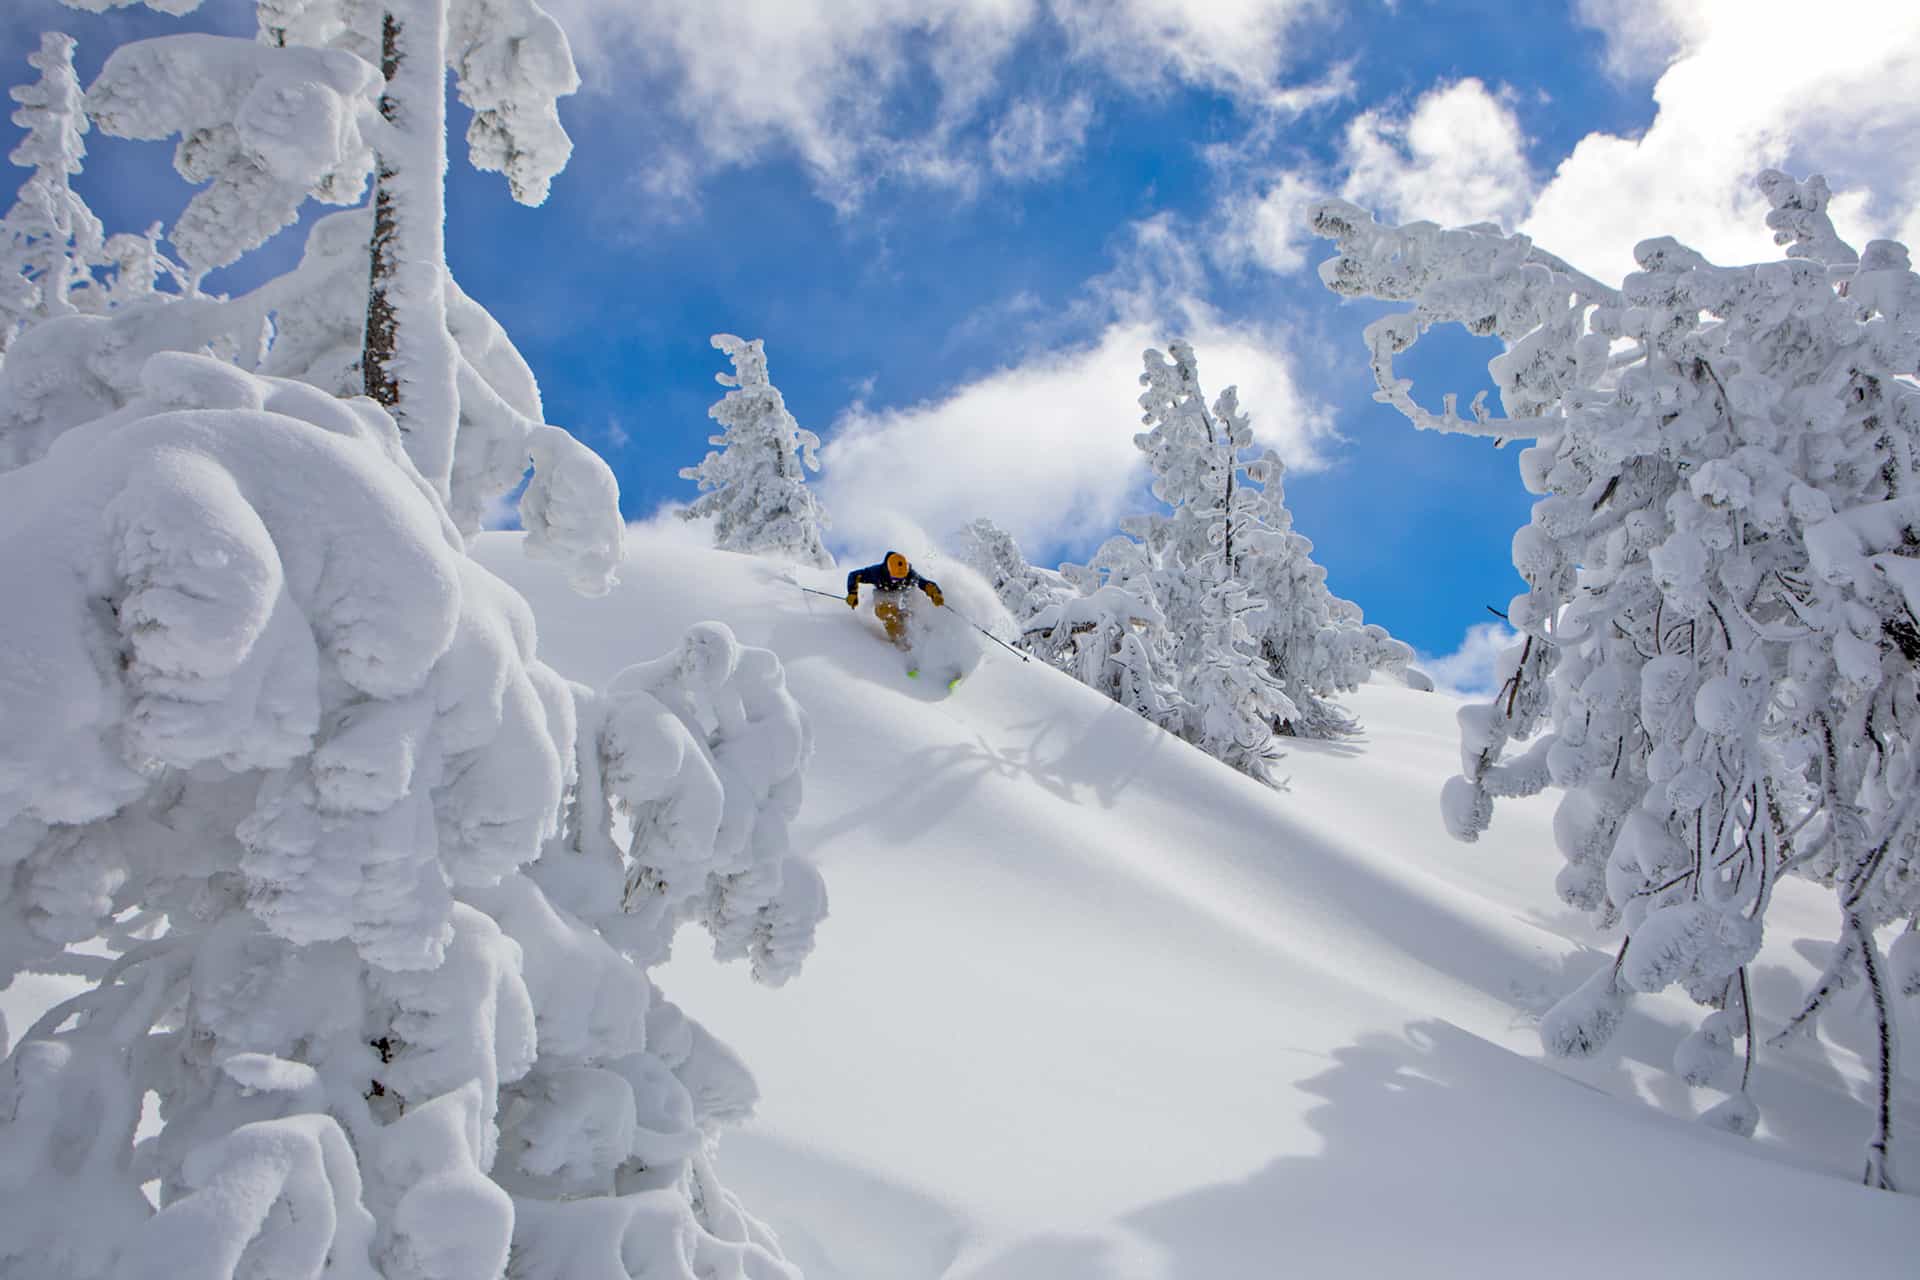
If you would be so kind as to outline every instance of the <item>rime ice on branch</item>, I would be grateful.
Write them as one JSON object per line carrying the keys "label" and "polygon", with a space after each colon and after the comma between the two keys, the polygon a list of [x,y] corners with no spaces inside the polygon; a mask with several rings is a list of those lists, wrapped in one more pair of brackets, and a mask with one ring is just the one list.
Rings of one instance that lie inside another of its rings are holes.
{"label": "rime ice on branch", "polygon": [[[1578,274],[1522,236],[1417,223],[1393,228],[1338,200],[1313,211],[1315,230],[1339,243],[1321,278],[1338,293],[1412,303],[1366,329],[1379,396],[1420,427],[1536,441],[1519,455],[1523,482],[1540,497],[1512,549],[1526,588],[1508,612],[1525,641],[1502,664],[1497,698],[1461,713],[1463,770],[1443,795],[1448,828],[1470,841],[1491,822],[1495,800],[1559,785],[1560,896],[1624,935],[1616,961],[1542,1023],[1549,1050],[1583,1054],[1601,1049],[1631,995],[1678,984],[1713,1011],[1675,1055],[1682,1076],[1729,1091],[1707,1120],[1750,1133],[1758,1115],[1746,1091],[1757,1046],[1747,975],[1779,877],[1794,872],[1833,886],[1840,909],[1830,967],[1781,1037],[1811,1028],[1836,991],[1864,978],[1877,1037],[1866,1182],[1893,1187],[1891,1081],[1899,1074],[1892,1002],[1907,993],[1888,960],[1913,956],[1920,911],[1920,572],[1920,457],[1920,285],[1902,245],[1876,240],[1857,255],[1833,231],[1825,182],[1769,173],[1760,179],[1784,261],[1720,268],[1667,237],[1640,243],[1637,271],[1616,291]],[[1505,415],[1476,399],[1467,417],[1449,395],[1437,413],[1421,405],[1393,362],[1432,327],[1448,323],[1502,339],[1507,349],[1489,364]],[[1902,927],[1889,956],[1883,935]]]}

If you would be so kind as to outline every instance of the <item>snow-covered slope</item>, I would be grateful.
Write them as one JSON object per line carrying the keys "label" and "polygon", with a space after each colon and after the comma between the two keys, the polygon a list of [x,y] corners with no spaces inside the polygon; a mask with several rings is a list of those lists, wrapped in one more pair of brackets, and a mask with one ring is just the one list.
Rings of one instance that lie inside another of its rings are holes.
{"label": "snow-covered slope", "polygon": [[[833,912],[800,979],[772,992],[684,946],[661,985],[752,1063],[765,1095],[755,1124],[723,1142],[721,1170],[815,1280],[1182,1280],[1386,1274],[1610,1276],[1625,1274],[1910,1276],[1920,1237],[1915,1201],[1852,1186],[1868,1117],[1855,1099],[1864,1079],[1844,1009],[1819,1042],[1762,1058],[1753,1089],[1765,1116],[1754,1142],[1710,1131],[1688,1118],[1722,1095],[1682,1088],[1663,1068],[1689,1019],[1681,1002],[1640,999],[1604,1061],[1568,1073],[1540,1062],[1533,1017],[1606,959],[1575,914],[1556,909],[1550,801],[1508,804],[1479,846],[1455,845],[1440,830],[1436,795],[1457,764],[1452,701],[1376,685],[1352,700],[1368,731],[1347,744],[1299,744],[1282,766],[1292,789],[1269,791],[1063,677],[994,649],[956,693],[905,678],[896,655],[839,604],[803,594],[768,561],[642,541],[611,596],[584,600],[508,535],[488,535],[479,555],[534,602],[544,659],[589,684],[669,647],[689,623],[714,617],[781,655],[818,738],[795,839],[826,874]],[[1819,958],[1796,940],[1819,935],[1830,907],[1807,886],[1792,886],[1755,974],[1757,1006],[1778,1024]],[[1619,1225],[1630,1222],[1661,1254],[1627,1257]],[[800,581],[838,594],[834,574],[801,572]],[[1909,1123],[1900,1136],[1920,1168],[1920,1133]]]}

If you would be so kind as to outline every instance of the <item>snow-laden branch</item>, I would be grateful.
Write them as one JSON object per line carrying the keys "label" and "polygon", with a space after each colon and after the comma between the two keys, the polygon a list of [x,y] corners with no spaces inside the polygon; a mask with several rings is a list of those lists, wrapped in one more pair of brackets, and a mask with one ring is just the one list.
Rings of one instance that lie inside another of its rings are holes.
{"label": "snow-laden branch", "polygon": [[[1553,391],[1569,353],[1544,351],[1548,338],[1578,337],[1588,307],[1619,304],[1619,293],[1573,270],[1558,258],[1536,250],[1529,238],[1482,227],[1443,229],[1428,221],[1388,227],[1348,201],[1328,200],[1314,207],[1309,218],[1315,233],[1337,241],[1337,255],[1319,266],[1326,287],[1343,295],[1413,303],[1413,309],[1372,322],[1365,333],[1380,402],[1392,405],[1419,428],[1501,438],[1532,437],[1543,427],[1516,421],[1537,416],[1557,399]],[[1495,336],[1509,344],[1509,351],[1488,365],[1504,401],[1505,416],[1496,418],[1479,392],[1470,403],[1470,418],[1459,415],[1457,394],[1446,394],[1439,414],[1425,409],[1412,397],[1412,382],[1395,373],[1394,358],[1411,348],[1428,328],[1451,322],[1479,336]],[[1578,354],[1586,360],[1604,359],[1607,346],[1588,343]]]}
{"label": "snow-laden branch", "polygon": [[327,49],[277,48],[238,38],[187,34],[150,39],[121,47],[112,54],[87,94],[87,107],[96,125],[113,136],[150,140],[179,136],[174,168],[191,183],[204,186],[173,225],[169,236],[185,261],[199,273],[229,264],[296,220],[300,203],[309,198],[335,205],[356,204],[363,196],[374,153],[360,126],[378,98],[378,70],[349,52]]}
{"label": "snow-laden branch", "polygon": [[566,36],[557,22],[534,0],[448,0],[448,51],[460,101],[475,113],[467,133],[470,163],[481,171],[503,173],[516,202],[537,206],[545,201],[552,178],[566,166],[573,147],[558,117],[557,100],[578,90],[580,83]]}

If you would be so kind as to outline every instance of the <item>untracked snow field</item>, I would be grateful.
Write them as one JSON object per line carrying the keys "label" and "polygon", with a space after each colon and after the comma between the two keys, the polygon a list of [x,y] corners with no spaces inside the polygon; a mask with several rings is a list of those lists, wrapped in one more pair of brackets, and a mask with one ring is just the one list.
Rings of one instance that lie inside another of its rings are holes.
{"label": "untracked snow field", "polygon": [[[743,966],[716,967],[689,933],[659,981],[666,992],[744,1055],[764,1093],[756,1121],[722,1141],[720,1172],[814,1280],[1234,1280],[1286,1276],[1914,1276],[1920,1255],[1920,1203],[1855,1186],[1868,1119],[1853,994],[1812,1043],[1761,1056],[1752,1091],[1764,1114],[1754,1141],[1713,1132],[1691,1119],[1725,1095],[1684,1087],[1665,1067],[1697,1010],[1677,994],[1637,1000],[1603,1060],[1573,1065],[1543,1062],[1533,1026],[1548,1005],[1611,955],[1553,895],[1552,797],[1503,804],[1481,844],[1459,845],[1441,831],[1437,794],[1457,765],[1453,699],[1375,684],[1348,700],[1366,730],[1346,743],[1293,745],[1280,792],[1246,779],[1059,674],[991,647],[957,693],[909,679],[869,618],[802,591],[772,563],[638,536],[620,586],[599,600],[574,596],[557,570],[525,559],[517,535],[491,534],[477,554],[534,603],[543,659],[590,685],[672,646],[688,624],[713,617],[780,655],[818,738],[794,841],[826,875],[832,910],[803,974],[780,991],[755,988]],[[1814,885],[1790,885],[1754,977],[1763,1039],[1795,1008],[1835,909]],[[1920,1084],[1901,1090],[1908,1178],[1920,1178]],[[796,581],[839,595],[839,575],[799,570]],[[949,602],[979,606],[977,595],[948,580]]]}

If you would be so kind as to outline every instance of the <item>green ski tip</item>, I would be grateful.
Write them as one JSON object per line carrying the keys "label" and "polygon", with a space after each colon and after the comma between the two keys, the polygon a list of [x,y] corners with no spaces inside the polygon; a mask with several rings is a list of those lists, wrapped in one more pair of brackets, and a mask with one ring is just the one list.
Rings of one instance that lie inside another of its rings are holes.
{"label": "green ski tip", "polygon": [[947,688],[949,692],[952,692],[960,682],[962,677],[957,674],[947,682]]}
{"label": "green ski tip", "polygon": [[909,678],[917,679],[919,676],[919,672],[917,668],[908,669],[906,673]]}

